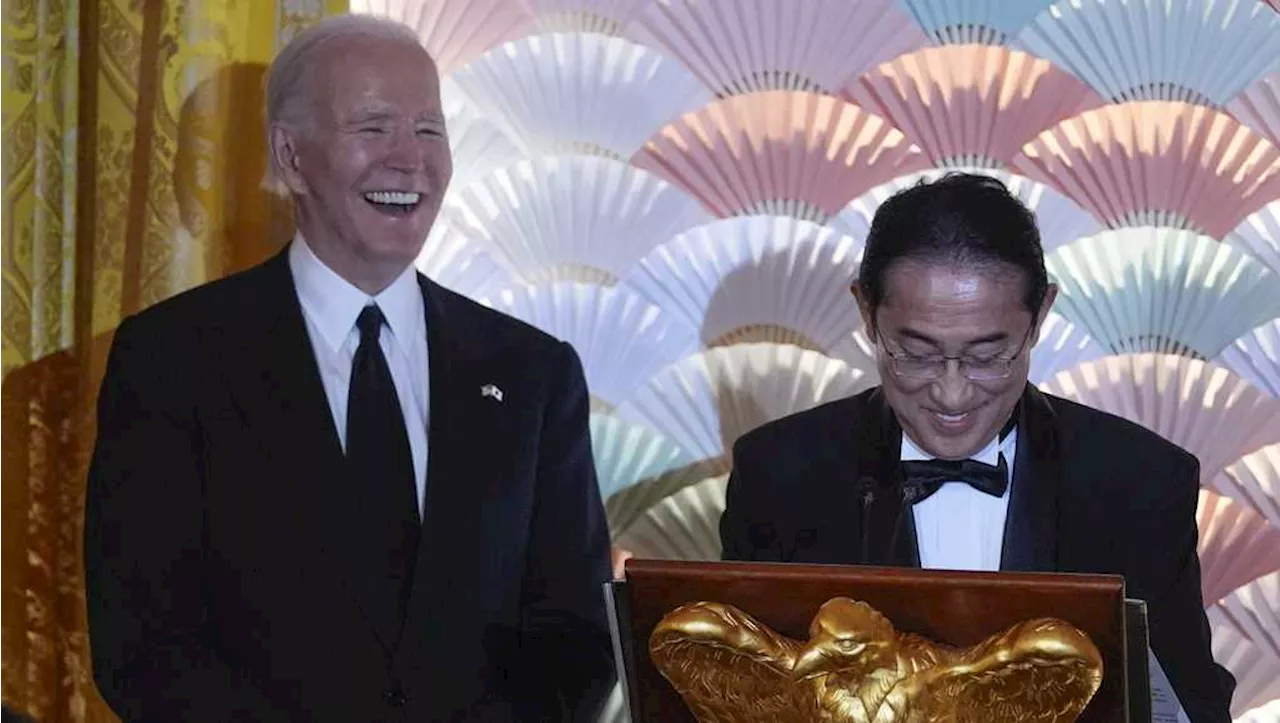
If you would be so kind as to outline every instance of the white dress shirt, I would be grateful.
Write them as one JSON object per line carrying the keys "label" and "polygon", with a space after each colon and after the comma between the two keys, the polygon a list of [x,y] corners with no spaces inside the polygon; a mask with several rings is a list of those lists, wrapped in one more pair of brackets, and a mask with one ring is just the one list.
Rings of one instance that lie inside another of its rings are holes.
{"label": "white dress shirt", "polygon": [[[999,454],[1004,453],[1010,483],[1002,497],[998,498],[983,492],[962,481],[945,483],[932,495],[912,506],[921,566],[926,569],[999,571],[1017,440],[1016,428],[1002,440],[994,439],[971,459],[993,465],[998,465]],[[901,460],[908,461],[933,459],[904,434],[901,447]]]}
{"label": "white dress shirt", "polygon": [[289,251],[289,263],[308,332],[338,436],[345,451],[348,394],[354,355],[359,344],[358,316],[365,306],[376,302],[387,321],[379,333],[379,343],[389,367],[403,414],[414,466],[416,491],[420,514],[424,500],[428,450],[427,444],[429,379],[425,305],[412,264],[390,285],[375,297],[371,297],[344,279],[322,262],[298,234]]}

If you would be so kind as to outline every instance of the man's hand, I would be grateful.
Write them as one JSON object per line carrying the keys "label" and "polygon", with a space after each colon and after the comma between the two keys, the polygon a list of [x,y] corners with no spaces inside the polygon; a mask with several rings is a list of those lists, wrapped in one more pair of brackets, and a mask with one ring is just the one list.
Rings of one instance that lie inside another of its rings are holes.
{"label": "man's hand", "polygon": [[631,551],[615,546],[611,550],[613,577],[616,579],[622,579],[625,575],[625,565],[626,561],[635,557]]}

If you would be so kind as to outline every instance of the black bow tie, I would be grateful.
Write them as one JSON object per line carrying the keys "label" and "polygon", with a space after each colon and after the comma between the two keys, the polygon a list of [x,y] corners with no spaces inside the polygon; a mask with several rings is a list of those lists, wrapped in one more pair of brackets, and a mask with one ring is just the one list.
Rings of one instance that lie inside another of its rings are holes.
{"label": "black bow tie", "polygon": [[911,505],[922,501],[938,491],[945,482],[964,482],[981,491],[996,497],[1002,497],[1008,486],[1007,466],[1004,455],[1000,453],[998,465],[994,466],[971,459],[959,460],[943,460],[937,459],[901,462],[905,479],[903,488],[904,500]]}

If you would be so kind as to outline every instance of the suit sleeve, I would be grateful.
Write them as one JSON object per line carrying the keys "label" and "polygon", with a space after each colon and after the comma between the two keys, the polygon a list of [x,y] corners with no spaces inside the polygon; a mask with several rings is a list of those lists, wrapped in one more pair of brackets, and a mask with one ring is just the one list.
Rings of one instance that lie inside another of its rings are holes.
{"label": "suit sleeve", "polygon": [[1145,561],[1152,571],[1150,588],[1130,591],[1148,602],[1150,643],[1155,656],[1164,670],[1183,708],[1192,723],[1228,723],[1231,719],[1229,707],[1235,684],[1232,675],[1212,658],[1210,629],[1202,600],[1200,563],[1198,558],[1196,513],[1199,484],[1199,463],[1191,456],[1187,463],[1178,465],[1167,479],[1167,490],[1152,509],[1140,517],[1145,523],[1136,543],[1153,552]]}
{"label": "suit sleeve", "polygon": [[203,509],[199,434],[192,411],[173,376],[179,364],[159,351],[169,340],[143,330],[137,322],[127,319],[116,332],[99,396],[97,437],[88,476],[84,543],[88,621],[95,681],[104,699],[124,721],[203,721],[274,720],[280,718],[251,682],[217,655],[217,633],[209,623],[203,599]]}
{"label": "suit sleeve", "polygon": [[536,708],[536,719],[594,721],[616,679],[602,586],[611,578],[610,538],[593,462],[589,424],[589,398],[581,363],[570,345],[561,343],[540,440],[535,496],[522,596],[521,645],[526,666],[523,677],[535,690],[527,691]]}
{"label": "suit sleeve", "polygon": [[759,502],[762,496],[768,498],[769,494],[757,487],[764,480],[760,476],[765,468],[757,459],[758,438],[749,432],[734,443],[732,455],[732,467],[726,489],[726,507],[720,519],[719,530],[722,550],[721,557],[723,561],[784,562],[778,531],[774,523],[774,515],[758,511],[769,508],[767,504]]}
{"label": "suit sleeve", "polygon": [[744,491],[749,473],[744,463],[743,438],[740,437],[733,446],[730,475],[726,488],[726,506],[719,522],[719,531],[722,550],[721,557],[723,561],[747,561],[755,559],[749,548],[747,533],[748,524],[744,518],[745,512]]}

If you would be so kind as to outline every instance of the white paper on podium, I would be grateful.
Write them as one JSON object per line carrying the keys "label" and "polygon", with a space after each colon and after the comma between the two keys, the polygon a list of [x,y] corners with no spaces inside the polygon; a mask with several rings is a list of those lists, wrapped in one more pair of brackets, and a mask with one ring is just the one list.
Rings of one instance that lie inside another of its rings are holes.
{"label": "white paper on podium", "polygon": [[1148,648],[1148,656],[1150,676],[1150,685],[1152,700],[1152,723],[1189,723],[1189,720],[1182,708],[1179,701],[1156,656]]}

